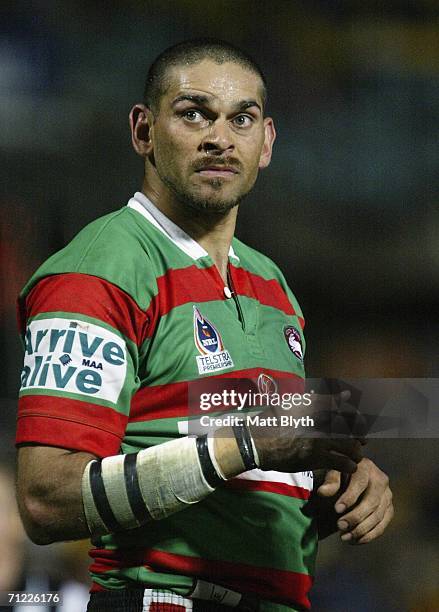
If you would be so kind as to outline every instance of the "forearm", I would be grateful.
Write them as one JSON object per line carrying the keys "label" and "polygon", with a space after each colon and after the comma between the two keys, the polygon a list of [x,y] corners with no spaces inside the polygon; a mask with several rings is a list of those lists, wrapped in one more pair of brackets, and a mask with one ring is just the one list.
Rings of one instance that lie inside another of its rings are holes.
{"label": "forearm", "polygon": [[209,442],[206,435],[197,438],[191,437],[181,438],[143,450],[136,454],[114,456],[90,463],[85,470],[82,483],[82,491],[86,520],[92,534],[99,535],[137,528],[151,520],[161,520],[205,498],[227,479],[245,470],[236,440],[221,436]]}
{"label": "forearm", "polygon": [[[160,520],[204,499],[226,480],[255,467],[292,472],[312,468],[314,463],[324,463],[335,461],[324,445],[322,454],[319,447],[315,450],[306,440],[292,438],[274,448],[273,460],[273,438],[260,437],[257,444],[245,426],[217,430],[209,444],[206,436],[195,438],[180,438],[128,455],[117,455],[96,460],[93,455],[47,447],[30,447],[20,449],[19,473],[19,500],[23,521],[29,536],[35,543],[44,544],[56,541],[108,534],[137,528],[152,520]],[[352,448],[345,449],[355,459],[359,453],[351,441]],[[345,461],[356,466],[349,457],[344,457]],[[346,444],[338,443],[343,451]]]}
{"label": "forearm", "polygon": [[[84,512],[81,491],[81,480],[85,467],[94,457],[88,453],[76,452],[46,447],[37,448],[29,446],[20,448],[18,463],[17,492],[18,502],[21,516],[28,535],[37,544],[47,544],[57,541],[82,539],[90,536]],[[32,464],[32,473],[27,467]]]}
{"label": "forearm", "polygon": [[[194,446],[195,440],[185,449],[188,439],[175,440],[173,447],[175,456],[166,453],[162,458],[163,450],[169,448],[169,444],[151,448],[131,456],[118,455],[100,460],[88,453],[70,451],[54,447],[24,446],[19,449],[18,462],[17,494],[21,517],[29,537],[37,544],[46,544],[61,540],[77,539],[134,528],[154,519],[158,520],[168,514],[183,509],[187,504],[178,502],[178,498],[185,499],[187,495],[190,503],[198,501],[213,491],[222,480],[212,486],[198,486],[198,491],[191,491],[194,474],[203,479],[200,459]],[[230,478],[245,470],[233,433],[227,432],[215,439],[210,447],[216,465],[224,478]],[[100,472],[100,487],[91,495],[89,486],[90,470],[93,465],[93,474]],[[131,485],[134,477],[141,486],[143,498],[135,498]],[[106,507],[121,520],[119,525],[116,521],[105,524],[109,514],[101,511]],[[169,499],[178,503],[160,508],[161,490],[167,491],[168,499],[161,500],[164,506],[169,505]],[[96,498],[97,514],[92,509],[87,513],[94,494]],[[142,503],[145,507],[130,520],[131,508],[138,510]],[[175,486],[180,489],[174,497]],[[140,472],[135,473],[133,467]]]}

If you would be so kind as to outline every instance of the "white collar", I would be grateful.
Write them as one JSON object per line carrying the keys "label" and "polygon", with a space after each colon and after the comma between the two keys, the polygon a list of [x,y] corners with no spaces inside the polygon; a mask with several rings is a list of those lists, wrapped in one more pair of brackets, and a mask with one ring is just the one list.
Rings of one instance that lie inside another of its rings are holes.
{"label": "white collar", "polygon": [[[133,197],[128,202],[127,206],[135,210],[144,216],[149,222],[170,239],[173,243],[190,257],[195,260],[208,256],[208,252],[197,242],[163,213],[141,192],[136,192]],[[231,245],[229,251],[229,257],[239,260]]]}

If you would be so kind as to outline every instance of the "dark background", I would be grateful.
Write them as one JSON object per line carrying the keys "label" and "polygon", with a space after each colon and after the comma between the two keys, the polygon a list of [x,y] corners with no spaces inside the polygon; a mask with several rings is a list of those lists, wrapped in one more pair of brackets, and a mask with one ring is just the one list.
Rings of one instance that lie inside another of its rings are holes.
{"label": "dark background", "polygon": [[[274,117],[278,133],[273,160],[240,210],[237,236],[272,257],[282,268],[303,309],[306,318],[307,370],[310,376],[393,377],[437,377],[439,283],[438,138],[439,100],[439,3],[434,0],[392,1],[290,0],[210,0],[71,2],[65,0],[3,1],[0,11],[0,231],[1,385],[1,413],[5,461],[13,457],[12,445],[21,355],[15,327],[15,297],[27,278],[46,257],[63,246],[88,221],[123,205],[142,182],[142,162],[131,149],[127,117],[132,104],[141,100],[146,69],[155,56],[169,45],[194,36],[215,36],[236,44],[254,56],[266,74],[269,86],[268,113]],[[396,517],[385,538],[365,547],[340,546],[336,536],[322,546],[314,599],[316,611],[355,612],[378,610],[439,611],[438,581],[439,551],[438,441],[383,440],[369,445],[369,454],[390,474],[396,494]]]}

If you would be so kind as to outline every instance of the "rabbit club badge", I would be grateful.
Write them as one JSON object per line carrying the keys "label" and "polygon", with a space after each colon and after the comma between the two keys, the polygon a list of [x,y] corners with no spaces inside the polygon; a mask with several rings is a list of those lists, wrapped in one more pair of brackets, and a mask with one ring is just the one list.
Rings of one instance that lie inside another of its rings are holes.
{"label": "rabbit club badge", "polygon": [[288,326],[284,328],[284,334],[289,348],[294,355],[301,361],[303,361],[303,357],[302,340],[299,331],[293,326]]}

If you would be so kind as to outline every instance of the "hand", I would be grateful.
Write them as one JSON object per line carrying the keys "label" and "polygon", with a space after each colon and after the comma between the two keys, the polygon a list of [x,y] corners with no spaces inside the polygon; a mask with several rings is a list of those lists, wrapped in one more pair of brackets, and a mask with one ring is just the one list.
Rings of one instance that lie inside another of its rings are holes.
{"label": "hand", "polygon": [[[368,458],[363,458],[357,467],[357,471],[351,476],[350,481],[345,491],[337,500],[335,504],[335,511],[341,515],[337,523],[343,541],[353,544],[366,544],[381,536],[392,519],[394,514],[391,492],[387,475],[383,472]],[[324,483],[320,486],[317,492],[321,497],[330,497],[336,494],[340,487],[340,472],[331,469],[326,475]]]}
{"label": "hand", "polygon": [[264,436],[264,445],[251,428],[260,460],[262,470],[274,470],[288,473],[309,470],[314,470],[324,468],[330,470],[336,469],[350,474],[355,472],[357,465],[362,460],[362,450],[360,441],[352,438],[341,439],[292,437],[288,438],[269,438]]}
{"label": "hand", "polygon": [[[339,412],[338,407],[342,401],[349,397],[349,392],[343,392],[337,396],[313,394],[312,403],[306,406],[305,414],[312,418],[313,423],[312,427],[305,425],[296,427],[279,425],[279,416],[286,413],[276,407],[271,407],[260,415],[262,419],[266,417],[273,420],[271,425],[251,425],[249,428],[259,456],[261,470],[275,470],[285,472],[294,472],[319,469],[336,470],[347,473],[354,473],[362,457],[361,445],[365,442],[349,435],[348,423],[343,413]],[[298,409],[295,416],[301,416]]]}

